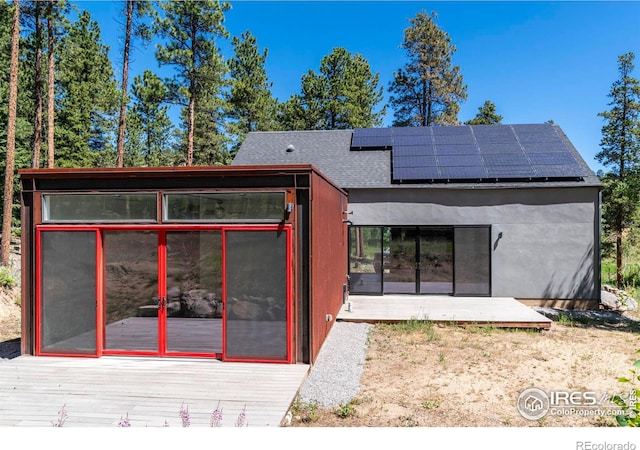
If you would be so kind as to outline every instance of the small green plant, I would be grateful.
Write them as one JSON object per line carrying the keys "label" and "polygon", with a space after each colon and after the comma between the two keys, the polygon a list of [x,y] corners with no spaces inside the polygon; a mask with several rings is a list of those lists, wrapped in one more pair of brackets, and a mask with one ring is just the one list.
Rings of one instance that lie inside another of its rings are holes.
{"label": "small green plant", "polygon": [[[632,368],[629,369],[630,377],[619,377],[618,381],[629,387],[628,395],[626,399],[619,395],[612,396],[610,400],[619,407],[624,413],[616,416],[616,420],[619,426],[624,427],[640,427],[640,360],[636,360],[633,364]],[[640,355],[640,349],[634,353]]]}
{"label": "small green plant", "polygon": [[442,363],[446,362],[445,361],[445,357],[444,353],[439,353],[438,356],[438,361]]}
{"label": "small green plant", "polygon": [[575,323],[574,319],[569,315],[564,313],[560,313],[558,316],[558,324],[570,327],[574,327]]}
{"label": "small green plant", "polygon": [[291,408],[292,417],[296,420],[306,423],[310,423],[314,422],[318,420],[318,405],[314,402],[310,402],[306,403],[302,402],[300,396],[297,396]]}
{"label": "small green plant", "polygon": [[12,275],[7,267],[0,267],[0,287],[7,289],[12,289],[17,283],[16,279]]}
{"label": "small green plant", "polygon": [[339,417],[344,419],[350,417],[355,416],[356,412],[355,406],[354,406],[352,402],[349,402],[345,404],[341,404],[335,411],[335,414]]}
{"label": "small green plant", "polygon": [[441,405],[441,401],[440,400],[430,401],[432,400],[427,400],[422,403],[422,405],[425,409],[430,410],[436,409]]}
{"label": "small green plant", "polygon": [[438,339],[435,327],[433,322],[425,319],[420,319],[413,317],[411,319],[393,324],[390,328],[395,331],[403,333],[420,333],[424,335],[429,342]]}

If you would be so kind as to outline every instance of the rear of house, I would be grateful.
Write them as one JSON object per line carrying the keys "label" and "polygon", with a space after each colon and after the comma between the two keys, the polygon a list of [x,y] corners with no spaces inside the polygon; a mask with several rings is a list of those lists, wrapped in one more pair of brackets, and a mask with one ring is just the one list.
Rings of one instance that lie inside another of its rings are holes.
{"label": "rear of house", "polygon": [[350,250],[349,255],[350,292],[354,294],[440,294],[464,296],[514,297],[526,303],[574,308],[597,308],[599,303],[600,205],[600,183],[560,128],[550,124],[366,129],[331,131],[268,132],[250,133],[232,164],[256,164],[309,163],[317,167],[348,193]]}

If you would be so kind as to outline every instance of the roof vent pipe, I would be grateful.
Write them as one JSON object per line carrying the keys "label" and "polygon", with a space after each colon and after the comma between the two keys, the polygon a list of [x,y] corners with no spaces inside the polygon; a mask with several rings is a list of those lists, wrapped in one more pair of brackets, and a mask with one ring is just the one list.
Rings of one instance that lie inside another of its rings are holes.
{"label": "roof vent pipe", "polygon": [[286,149],[287,154],[288,153],[292,153],[291,152],[295,151],[295,147],[291,144],[289,144]]}

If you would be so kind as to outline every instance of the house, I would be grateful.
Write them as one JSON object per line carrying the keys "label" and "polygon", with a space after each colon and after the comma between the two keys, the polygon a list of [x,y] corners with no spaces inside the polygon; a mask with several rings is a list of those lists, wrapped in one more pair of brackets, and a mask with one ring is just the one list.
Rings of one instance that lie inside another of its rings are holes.
{"label": "house", "polygon": [[347,256],[346,193],[311,165],[277,165],[248,167],[204,167],[97,169],[27,169],[20,171],[22,203],[22,353],[39,356],[78,356],[129,355],[215,358],[227,361],[313,363],[347,294]]}
{"label": "house", "polygon": [[350,293],[376,295],[394,294],[513,297],[526,304],[579,308],[598,308],[600,296],[600,183],[559,126],[552,124],[523,124],[361,129],[350,130],[259,132],[249,133],[232,165],[312,164],[348,194]]}

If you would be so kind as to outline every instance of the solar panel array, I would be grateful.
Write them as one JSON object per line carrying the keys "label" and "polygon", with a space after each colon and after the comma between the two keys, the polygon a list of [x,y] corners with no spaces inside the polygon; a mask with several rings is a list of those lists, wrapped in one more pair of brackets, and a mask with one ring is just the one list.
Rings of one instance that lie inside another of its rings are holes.
{"label": "solar panel array", "polygon": [[351,150],[392,150],[392,181],[396,183],[411,182],[497,181],[506,180],[541,180],[580,179],[587,174],[565,142],[551,124],[536,124],[532,125],[489,125],[430,127],[404,127],[354,130]]}

